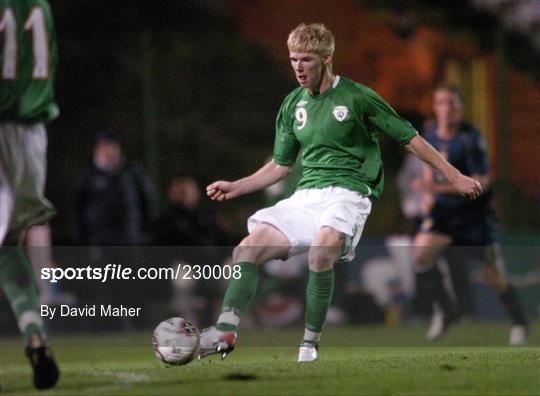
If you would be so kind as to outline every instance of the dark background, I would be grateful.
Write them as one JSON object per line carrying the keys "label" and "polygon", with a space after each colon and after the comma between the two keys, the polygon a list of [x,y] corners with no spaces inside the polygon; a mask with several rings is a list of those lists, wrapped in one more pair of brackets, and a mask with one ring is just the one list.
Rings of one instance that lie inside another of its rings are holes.
{"label": "dark background", "polygon": [[[51,4],[55,15],[59,53],[59,66],[57,76],[57,98],[62,115],[49,126],[49,172],[47,194],[60,211],[52,223],[55,244],[69,244],[71,239],[72,184],[80,169],[89,162],[96,132],[103,128],[112,129],[120,135],[127,156],[145,166],[159,189],[161,207],[165,206],[165,190],[172,176],[193,176],[201,187],[217,179],[234,179],[256,171],[272,152],[274,119],[282,100],[296,85],[291,72],[285,67],[287,54],[284,36],[282,58],[278,59],[254,40],[247,39],[236,18],[235,7],[257,6],[259,2],[217,1],[112,1],[90,0],[65,1],[53,0]],[[394,1],[384,5],[369,1],[352,2],[377,15],[381,10],[401,18],[411,12],[419,26],[426,20],[446,31],[457,30],[471,35],[483,53],[496,49],[492,34],[497,22],[496,17],[472,11],[465,0],[450,4],[434,1]],[[383,137],[381,141],[386,178],[385,193],[375,206],[365,231],[366,235],[383,235],[408,231],[410,226],[401,215],[395,179],[403,154],[400,148]],[[522,194],[507,181],[499,186],[499,193],[515,190],[515,196],[506,199],[510,203],[517,198],[522,204],[506,210],[503,217],[505,228],[514,231],[533,231],[539,228],[538,196]],[[213,207],[231,219],[237,236],[244,234],[246,217],[264,204],[261,193],[217,205],[203,199],[203,205]],[[534,78],[538,55],[520,35],[509,32],[507,58],[513,65]],[[420,128],[422,115],[391,102],[398,111]],[[393,30],[405,40],[410,33],[406,23]],[[307,1],[294,4],[308,5]]]}

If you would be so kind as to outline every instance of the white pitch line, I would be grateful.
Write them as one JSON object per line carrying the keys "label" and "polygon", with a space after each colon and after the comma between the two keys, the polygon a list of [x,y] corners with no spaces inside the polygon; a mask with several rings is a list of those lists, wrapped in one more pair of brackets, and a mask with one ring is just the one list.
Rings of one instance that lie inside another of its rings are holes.
{"label": "white pitch line", "polygon": [[80,373],[82,375],[103,376],[108,377],[113,377],[119,379],[123,383],[129,385],[137,383],[151,382],[151,378],[149,375],[126,371],[106,370],[81,370]]}

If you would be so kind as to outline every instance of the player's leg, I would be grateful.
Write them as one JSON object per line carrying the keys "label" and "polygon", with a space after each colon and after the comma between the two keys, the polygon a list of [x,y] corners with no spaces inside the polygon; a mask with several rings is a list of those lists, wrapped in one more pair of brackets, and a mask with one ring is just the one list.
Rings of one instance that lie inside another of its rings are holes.
{"label": "player's leg", "polygon": [[504,267],[504,261],[500,250],[500,246],[496,245],[485,246],[485,255],[484,264],[482,268],[482,274],[485,282],[496,294],[512,321],[512,326],[509,341],[509,345],[525,345],[527,337],[527,320],[519,300],[516,290],[508,281]]}
{"label": "player's leg", "polygon": [[332,227],[323,226],[316,234],[308,254],[309,272],[308,282],[306,292],[306,302],[305,327],[303,339],[300,347],[298,359],[299,362],[315,361],[317,358],[318,343],[325,323],[327,312],[332,300],[334,288],[334,265],[344,253],[346,236]]}
{"label": "player's leg", "polygon": [[42,319],[40,315],[38,295],[31,264],[26,251],[20,243],[8,245],[13,242],[18,242],[14,239],[24,239],[15,234],[8,234],[5,245],[0,248],[0,277],[2,281],[4,292],[9,302],[23,337],[23,342],[26,347],[26,352],[34,372],[34,386],[39,389],[44,389],[54,386],[58,379],[59,372],[53,357],[45,342],[45,334]]}
{"label": "player's leg", "polygon": [[434,340],[440,337],[446,329],[453,315],[453,309],[450,297],[443,283],[442,275],[435,264],[435,262],[443,250],[447,248],[452,242],[452,238],[448,235],[436,232],[420,232],[415,237],[413,241],[412,260],[415,277],[416,287],[425,289],[425,295],[429,296],[433,299],[434,309],[430,326],[426,335],[427,340]]}
{"label": "player's leg", "polygon": [[239,276],[232,277],[223,300],[221,313],[215,326],[208,328],[201,334],[200,357],[215,353],[220,353],[224,356],[233,349],[236,341],[236,331],[241,319],[256,292],[259,280],[259,265],[272,259],[282,258],[288,255],[292,245],[282,232],[270,224],[260,223],[253,230],[235,249],[233,255],[233,265],[240,267]]}
{"label": "player's leg", "polygon": [[443,255],[446,262],[446,266],[448,277],[447,279],[450,289],[453,294],[457,315],[463,319],[467,318],[472,319],[473,315],[473,298],[471,288],[471,283],[469,277],[469,265],[468,260],[464,260],[461,249],[449,248]]}
{"label": "player's leg", "polygon": [[31,126],[22,126],[10,123],[0,125],[0,277],[7,298],[15,315],[26,346],[26,352],[34,372],[34,385],[40,389],[51,387],[56,383],[59,375],[58,369],[46,344],[42,320],[40,315],[37,289],[32,269],[24,244],[25,230],[28,226],[48,219],[54,212],[52,206],[43,196],[45,181],[46,159],[46,131],[42,124]]}
{"label": "player's leg", "polygon": [[265,223],[259,225],[245,238],[241,242],[235,249],[233,253],[233,264],[240,267],[240,274],[239,279],[232,278],[224,297],[222,308],[222,313],[218,319],[216,327],[221,330],[235,330],[241,317],[255,294],[259,279],[259,265],[272,259],[282,258],[287,255],[291,247],[291,245],[287,238],[277,228]]}
{"label": "player's leg", "polygon": [[29,344],[33,333],[43,336],[43,322],[39,312],[39,307],[38,296],[30,262],[26,253],[21,245],[16,242],[23,237],[16,233],[10,233],[6,238],[4,246],[0,247],[0,276],[5,294],[9,302],[18,324],[20,330],[23,336],[23,341],[25,345]]}
{"label": "player's leg", "polygon": [[313,231],[308,254],[309,272],[308,283],[306,291],[306,308],[304,337],[300,347],[298,358],[298,362],[307,362],[316,360],[318,344],[325,321],[327,312],[332,300],[334,285],[334,265],[338,260],[351,261],[354,257],[355,250],[360,238],[367,219],[371,211],[371,201],[368,197],[350,190],[337,187],[329,187],[324,189],[310,191],[312,206],[315,210],[316,226]]}

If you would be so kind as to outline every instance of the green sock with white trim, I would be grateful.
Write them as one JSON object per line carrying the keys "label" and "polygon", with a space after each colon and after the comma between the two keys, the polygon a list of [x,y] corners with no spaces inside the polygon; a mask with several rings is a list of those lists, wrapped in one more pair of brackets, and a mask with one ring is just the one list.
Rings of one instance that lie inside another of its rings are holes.
{"label": "green sock with white trim", "polygon": [[247,262],[240,262],[235,264],[240,267],[240,275],[239,279],[232,278],[225,294],[222,306],[222,310],[217,322],[216,329],[223,331],[236,331],[240,318],[245,312],[249,304],[255,295],[257,290],[259,279],[259,266],[253,263]]}
{"label": "green sock with white trim", "polygon": [[320,335],[324,326],[327,312],[332,300],[334,288],[334,271],[333,268],[329,270],[320,272],[311,271],[310,269],[306,293],[306,304],[304,341],[307,341],[315,343],[319,341]]}

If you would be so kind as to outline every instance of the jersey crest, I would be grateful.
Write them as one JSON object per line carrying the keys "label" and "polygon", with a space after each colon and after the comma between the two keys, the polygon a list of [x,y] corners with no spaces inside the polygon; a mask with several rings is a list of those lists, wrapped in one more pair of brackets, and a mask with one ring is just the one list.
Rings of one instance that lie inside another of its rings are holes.
{"label": "jersey crest", "polygon": [[348,108],[345,106],[343,106],[339,105],[341,106],[336,106],[333,111],[333,114],[337,121],[342,122],[347,117],[348,113]]}

